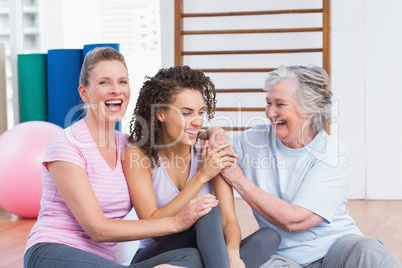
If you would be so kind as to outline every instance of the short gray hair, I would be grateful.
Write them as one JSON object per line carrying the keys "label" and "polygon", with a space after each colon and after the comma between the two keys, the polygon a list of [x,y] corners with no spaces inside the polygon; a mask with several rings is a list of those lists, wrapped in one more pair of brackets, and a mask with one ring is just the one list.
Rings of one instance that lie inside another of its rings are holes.
{"label": "short gray hair", "polygon": [[269,73],[269,77],[265,81],[263,89],[267,91],[279,82],[284,82],[290,85],[296,97],[296,106],[298,111],[303,115],[313,114],[312,121],[312,127],[313,131],[318,132],[325,129],[331,117],[332,101],[332,93],[329,76],[323,68],[312,65],[307,66],[281,66],[277,69]]}

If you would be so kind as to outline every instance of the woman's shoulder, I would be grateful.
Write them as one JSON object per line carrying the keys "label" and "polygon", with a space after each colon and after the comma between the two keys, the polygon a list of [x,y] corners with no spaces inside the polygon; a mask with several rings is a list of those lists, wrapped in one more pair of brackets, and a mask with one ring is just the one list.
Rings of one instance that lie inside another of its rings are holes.
{"label": "woman's shoulder", "polygon": [[61,130],[54,135],[50,143],[49,142],[49,147],[66,146],[72,147],[72,146],[78,142],[78,138],[76,137],[80,136],[72,130],[74,130],[73,125]]}
{"label": "woman's shoulder", "polygon": [[341,141],[339,137],[339,136],[333,134],[329,134],[325,131],[321,131],[323,132],[322,137],[323,135],[323,142],[325,145],[326,149],[328,149],[328,151],[336,151],[340,153],[341,154],[346,154],[347,152],[346,148]]}
{"label": "woman's shoulder", "polygon": [[151,160],[144,150],[135,145],[128,143],[125,147],[123,151],[123,155],[122,160],[124,165],[125,164],[130,163],[130,167],[133,167],[132,163],[137,163],[135,164],[141,163],[141,165],[134,165],[137,167],[145,167],[149,170],[152,165],[151,164]]}
{"label": "woman's shoulder", "polygon": [[85,159],[83,151],[88,148],[92,148],[92,143],[83,142],[79,137],[79,135],[73,131],[73,125],[66,128],[57,133],[52,139],[47,148],[45,155],[43,159],[43,163],[54,161],[65,161],[73,163],[83,168],[84,168],[85,164],[84,165]]}
{"label": "woman's shoulder", "polygon": [[93,147],[94,143],[94,141],[91,133],[88,126],[85,121],[86,120],[82,119],[65,128],[62,132],[63,138],[67,141],[73,146],[75,146],[81,148],[88,148]]}
{"label": "woman's shoulder", "polygon": [[137,146],[129,143],[127,143],[124,149],[124,154],[128,155],[133,154],[137,155],[141,157],[144,157],[149,158],[146,154],[144,150]]}
{"label": "woman's shoulder", "polygon": [[319,133],[320,136],[318,141],[312,146],[306,146],[307,152],[315,157],[320,160],[328,164],[333,163],[333,162],[338,163],[341,158],[347,160],[347,153],[346,149],[340,141],[339,137],[332,135],[328,135],[324,130]]}

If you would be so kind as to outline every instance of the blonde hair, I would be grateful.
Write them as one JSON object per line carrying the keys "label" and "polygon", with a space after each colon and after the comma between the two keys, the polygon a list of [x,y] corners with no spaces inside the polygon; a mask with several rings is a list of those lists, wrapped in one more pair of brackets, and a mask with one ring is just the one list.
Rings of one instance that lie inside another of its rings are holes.
{"label": "blonde hair", "polygon": [[89,79],[90,73],[93,69],[97,63],[104,61],[109,61],[116,60],[122,63],[127,70],[127,66],[124,57],[121,53],[110,47],[97,47],[92,50],[86,54],[86,56],[82,65],[79,81],[80,85],[87,86],[89,85]]}

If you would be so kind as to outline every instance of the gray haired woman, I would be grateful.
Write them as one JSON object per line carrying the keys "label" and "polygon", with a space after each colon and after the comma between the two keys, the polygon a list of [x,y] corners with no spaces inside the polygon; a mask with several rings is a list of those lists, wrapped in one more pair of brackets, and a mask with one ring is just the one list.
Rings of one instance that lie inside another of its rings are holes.
{"label": "gray haired woman", "polygon": [[[363,236],[345,207],[348,181],[348,162],[346,152],[336,139],[325,132],[327,124],[331,117],[332,95],[328,75],[322,68],[315,66],[283,66],[270,73],[265,82],[266,98],[266,115],[272,124],[256,126],[243,132],[238,132],[231,138],[235,150],[239,157],[237,164],[220,172],[225,179],[243,198],[252,208],[259,227],[270,227],[278,231],[282,239],[278,251],[262,267],[398,267],[402,266],[393,254],[380,242],[376,239]],[[209,138],[212,144],[219,144],[227,140],[226,132],[218,128],[208,130],[202,138]]]}

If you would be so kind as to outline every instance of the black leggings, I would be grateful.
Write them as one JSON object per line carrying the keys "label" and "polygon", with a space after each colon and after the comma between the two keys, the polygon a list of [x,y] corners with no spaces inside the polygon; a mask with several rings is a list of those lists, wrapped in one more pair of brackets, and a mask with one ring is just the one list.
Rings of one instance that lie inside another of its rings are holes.
{"label": "black leggings", "polygon": [[[222,220],[219,208],[215,207],[209,213],[202,217],[191,227],[187,230],[183,232],[162,237],[157,241],[154,242],[143,249],[139,249],[133,259],[132,263],[137,263],[167,251],[182,248],[194,247],[199,249],[206,268],[230,268],[227,249],[222,230]],[[280,242],[280,236],[276,231],[270,228],[262,228],[241,241],[240,248],[240,256],[247,268],[256,268],[268,260],[278,247]]]}

